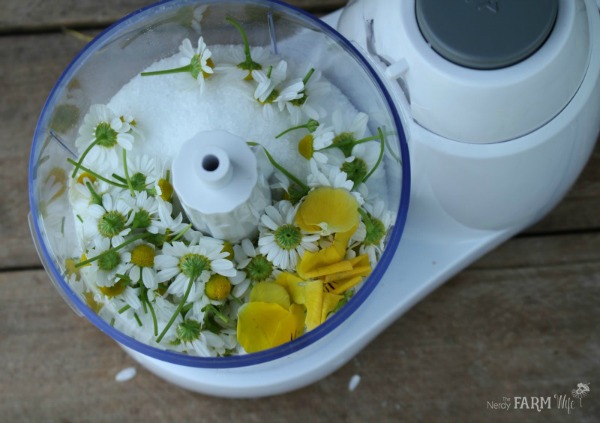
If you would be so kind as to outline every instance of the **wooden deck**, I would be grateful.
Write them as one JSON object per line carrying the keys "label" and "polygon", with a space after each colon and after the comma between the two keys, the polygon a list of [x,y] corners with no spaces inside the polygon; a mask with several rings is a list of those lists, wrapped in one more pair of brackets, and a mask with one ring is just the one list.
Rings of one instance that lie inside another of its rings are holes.
{"label": "wooden deck", "polygon": [[[346,365],[330,376],[306,388],[282,396],[253,400],[227,400],[188,392],[162,381],[135,363],[113,341],[83,319],[76,317],[51,285],[37,257],[28,229],[27,167],[33,131],[44,102],[59,74],[86,43],[62,31],[65,26],[92,35],[127,13],[152,3],[148,0],[3,0],[0,14],[0,240],[0,422],[174,422],[193,421],[276,422],[509,421],[600,422],[600,143],[572,191],[548,217],[466,269],[403,316]],[[487,402],[502,402],[503,397],[545,397],[569,393],[579,382],[590,383],[591,393],[571,410],[553,410],[491,410]],[[347,3],[342,0],[297,0],[288,2],[315,13],[326,13]],[[129,365],[137,368],[137,375],[127,382],[117,383],[114,376]],[[361,376],[360,384],[351,392],[348,384],[353,375]]]}

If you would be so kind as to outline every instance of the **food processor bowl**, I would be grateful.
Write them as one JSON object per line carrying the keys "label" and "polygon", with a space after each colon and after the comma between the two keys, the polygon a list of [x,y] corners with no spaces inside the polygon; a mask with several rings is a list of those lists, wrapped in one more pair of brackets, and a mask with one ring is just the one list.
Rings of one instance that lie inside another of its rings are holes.
{"label": "food processor bowl", "polygon": [[[406,138],[400,116],[379,77],[372,67],[351,44],[329,26],[302,11],[280,2],[263,0],[228,0],[210,1],[174,0],[160,3],[132,13],[103,32],[87,45],[71,63],[58,80],[43,109],[34,134],[29,170],[30,227],[40,258],[57,290],[78,315],[86,318],[149,368],[174,365],[178,368],[226,369],[231,372],[265,363],[281,362],[294,367],[294,355],[317,341],[324,342],[367,300],[386,270],[401,238],[407,213],[410,187],[410,169]],[[72,281],[73,265],[82,259],[68,192],[69,177],[72,167],[67,160],[78,158],[75,142],[86,112],[91,105],[108,102],[129,80],[155,61],[173,54],[184,38],[197,39],[201,34],[207,44],[239,44],[239,32],[225,21],[231,16],[245,26],[251,45],[265,47],[275,53],[298,62],[314,64],[325,78],[337,86],[356,108],[369,116],[369,131],[374,134],[381,127],[386,137],[386,146],[382,162],[386,175],[378,188],[388,207],[396,216],[387,238],[387,245],[379,262],[363,285],[343,307],[317,328],[283,345],[256,353],[217,357],[201,357],[167,350],[151,346],[119,331],[98,314],[99,305],[84,291],[82,283]],[[252,396],[278,391],[273,387],[262,390],[224,388],[211,391],[209,387],[194,387],[194,381],[183,384],[188,388],[220,395]],[[256,375],[246,370],[238,378],[242,387],[244,378],[256,380]],[[337,360],[327,371],[332,373],[344,360]]]}

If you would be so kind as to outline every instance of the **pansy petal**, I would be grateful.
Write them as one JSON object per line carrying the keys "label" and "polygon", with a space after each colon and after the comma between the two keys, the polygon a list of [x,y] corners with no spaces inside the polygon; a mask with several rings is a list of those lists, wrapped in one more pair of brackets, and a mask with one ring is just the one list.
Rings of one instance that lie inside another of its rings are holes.
{"label": "pansy petal", "polygon": [[238,316],[237,333],[237,340],[247,353],[251,353],[269,349],[288,342],[297,336],[297,316],[277,304],[260,302],[249,302],[240,308]]}
{"label": "pansy petal", "polygon": [[308,232],[319,232],[326,223],[329,233],[345,232],[359,223],[358,205],[357,201],[351,193],[344,189],[327,187],[320,187],[310,192],[300,206],[296,215],[296,223],[304,230]]}

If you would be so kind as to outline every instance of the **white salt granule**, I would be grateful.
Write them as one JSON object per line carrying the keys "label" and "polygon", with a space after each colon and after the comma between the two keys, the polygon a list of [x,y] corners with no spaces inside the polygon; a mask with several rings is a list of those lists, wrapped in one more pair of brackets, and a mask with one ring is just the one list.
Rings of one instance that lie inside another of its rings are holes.
{"label": "white salt granule", "polygon": [[115,376],[116,383],[117,382],[124,382],[128,381],[132,379],[136,376],[137,370],[133,367],[127,367],[118,372]]}
{"label": "white salt granule", "polygon": [[349,382],[348,388],[350,392],[354,391],[360,382],[361,378],[360,375],[356,374],[352,376]]}

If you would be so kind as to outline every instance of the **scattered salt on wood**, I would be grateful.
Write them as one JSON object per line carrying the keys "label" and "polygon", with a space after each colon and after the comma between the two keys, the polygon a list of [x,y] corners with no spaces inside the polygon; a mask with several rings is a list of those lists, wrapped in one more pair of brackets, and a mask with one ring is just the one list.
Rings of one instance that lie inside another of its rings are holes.
{"label": "scattered salt on wood", "polygon": [[348,387],[349,391],[354,391],[360,382],[361,378],[358,374],[354,374],[350,379]]}
{"label": "scattered salt on wood", "polygon": [[128,367],[123,369],[116,374],[115,379],[118,382],[125,382],[130,380],[136,376],[136,369],[133,367]]}

